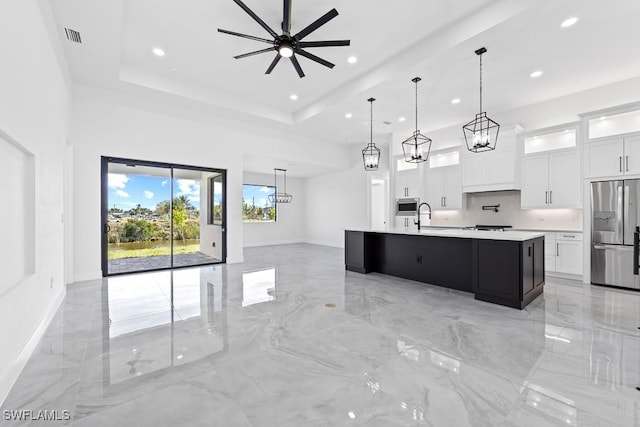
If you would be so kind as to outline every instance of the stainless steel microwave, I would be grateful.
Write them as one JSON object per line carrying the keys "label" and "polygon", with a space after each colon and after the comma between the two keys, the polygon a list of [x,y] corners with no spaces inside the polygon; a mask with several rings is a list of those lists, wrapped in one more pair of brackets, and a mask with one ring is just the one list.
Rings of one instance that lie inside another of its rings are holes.
{"label": "stainless steel microwave", "polygon": [[417,210],[420,203],[420,198],[403,198],[401,199],[397,199],[396,201],[395,216],[412,216],[416,215]]}

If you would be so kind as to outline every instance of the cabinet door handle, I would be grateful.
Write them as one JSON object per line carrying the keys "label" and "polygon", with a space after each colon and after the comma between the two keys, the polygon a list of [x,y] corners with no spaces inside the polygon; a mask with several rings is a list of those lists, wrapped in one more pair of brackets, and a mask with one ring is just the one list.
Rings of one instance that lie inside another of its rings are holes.
{"label": "cabinet door handle", "polygon": [[549,204],[552,204],[552,190],[550,190],[549,193]]}
{"label": "cabinet door handle", "polygon": [[622,156],[620,156],[619,159],[619,171],[622,172],[623,172],[622,163]]}
{"label": "cabinet door handle", "polygon": [[444,207],[446,207],[446,196],[443,197],[444,203]]}
{"label": "cabinet door handle", "polygon": [[559,257],[559,243],[556,243],[556,256]]}
{"label": "cabinet door handle", "polygon": [[630,171],[629,170],[629,157],[627,154],[625,161],[626,159],[626,172]]}
{"label": "cabinet door handle", "polygon": [[545,204],[548,204],[548,191],[545,191]]}

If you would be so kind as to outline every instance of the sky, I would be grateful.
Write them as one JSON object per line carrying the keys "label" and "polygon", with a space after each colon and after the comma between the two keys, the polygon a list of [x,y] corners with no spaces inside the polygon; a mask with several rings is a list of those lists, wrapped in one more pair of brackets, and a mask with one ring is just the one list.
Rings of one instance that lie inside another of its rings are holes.
{"label": "sky", "polygon": [[268,195],[275,193],[275,187],[271,186],[267,186],[253,185],[243,184],[243,201],[248,205],[254,205],[258,207],[270,207],[274,205],[268,201]]}
{"label": "sky", "polygon": [[[124,174],[108,173],[108,204],[109,208],[115,207],[124,210],[128,210],[135,207],[139,203],[142,207],[154,210],[157,204],[170,199],[170,178],[130,174]],[[187,179],[174,179],[174,197],[185,195],[196,209],[200,210],[200,181]]]}

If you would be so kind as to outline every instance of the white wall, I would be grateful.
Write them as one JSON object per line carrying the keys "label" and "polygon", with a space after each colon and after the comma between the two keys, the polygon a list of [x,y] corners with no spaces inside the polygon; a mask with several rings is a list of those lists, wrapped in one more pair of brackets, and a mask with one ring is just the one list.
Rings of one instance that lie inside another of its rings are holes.
{"label": "white wall", "polygon": [[[214,118],[193,114],[192,120],[188,111],[174,111],[166,105],[158,105],[142,97],[110,92],[84,86],[75,86],[71,130],[71,142],[74,148],[74,251],[75,281],[101,278],[100,247],[101,232],[100,219],[100,156],[108,156],[227,169],[227,262],[241,262],[243,258],[242,248],[244,243],[241,205],[243,174],[243,156],[248,153],[254,156],[264,156],[305,163],[321,162],[324,157],[344,159],[348,148],[327,142],[310,146],[296,138],[287,139],[254,130],[249,126],[244,129],[233,127],[226,123],[218,124]],[[310,148],[303,151],[302,146]]]}
{"label": "white wall", "polygon": [[[0,3],[0,51],[3,55],[0,76],[0,131],[24,149],[33,154],[34,168],[35,203],[30,206],[34,210],[36,243],[27,257],[35,259],[34,269],[25,278],[3,289],[0,294],[0,403],[4,400],[64,296],[64,229],[62,221],[64,195],[63,191],[65,146],[69,111],[68,77],[60,67],[47,29],[51,17],[48,2],[38,2],[34,0],[7,0]],[[3,191],[14,191],[10,182],[6,182]],[[0,231],[0,238],[7,243],[4,231]]]}
{"label": "white wall", "polygon": [[368,182],[367,173],[364,169],[360,147],[351,146],[352,167],[344,171],[308,178],[305,183],[306,203],[305,231],[306,241],[310,243],[339,247],[344,247],[344,230],[351,228],[368,227]]}
{"label": "white wall", "polygon": [[[277,221],[261,223],[243,223],[243,243],[244,247],[297,243],[304,240],[304,232],[306,201],[306,195],[304,187],[304,180],[287,176],[287,192],[294,196],[291,204],[277,204]],[[274,175],[244,172],[243,183],[248,184],[274,186]],[[279,172],[278,177],[279,191],[283,191],[283,175]]]}

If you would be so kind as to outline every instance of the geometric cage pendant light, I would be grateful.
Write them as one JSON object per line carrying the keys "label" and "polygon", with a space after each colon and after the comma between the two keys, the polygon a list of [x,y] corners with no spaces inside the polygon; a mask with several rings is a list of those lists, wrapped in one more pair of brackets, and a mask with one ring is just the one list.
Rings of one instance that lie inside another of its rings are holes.
{"label": "geometric cage pendant light", "polygon": [[428,160],[432,142],[431,139],[421,134],[418,128],[418,84],[421,80],[421,77],[416,77],[411,80],[415,83],[415,108],[416,128],[412,136],[411,136],[402,142],[402,147],[405,161],[411,163],[417,163],[424,162]]}
{"label": "geometric cage pendant light", "polygon": [[[287,169],[274,168],[274,185],[276,189],[276,192],[268,195],[268,200],[272,203],[292,203],[293,195],[286,193],[286,175]],[[283,172],[284,178],[284,192],[277,192],[277,172]]]}
{"label": "geometric cage pendant light", "polygon": [[380,155],[381,150],[374,145],[373,138],[373,128],[372,113],[373,103],[375,100],[374,98],[370,98],[367,100],[371,105],[370,109],[371,113],[370,124],[371,131],[370,136],[370,141],[368,145],[362,150],[362,153],[365,171],[373,171],[378,170]]}
{"label": "geometric cage pendant light", "polygon": [[476,153],[495,149],[497,141],[500,125],[496,122],[488,117],[482,108],[482,54],[487,52],[487,48],[483,47],[474,52],[480,57],[480,112],[476,115],[475,119],[463,126],[463,130],[466,144],[469,151]]}

